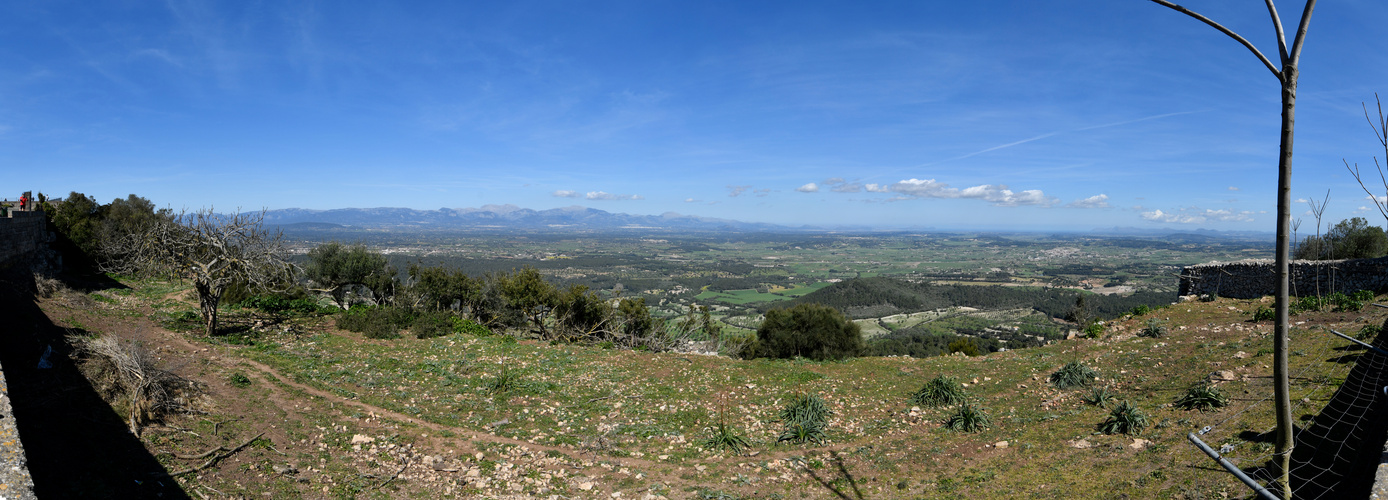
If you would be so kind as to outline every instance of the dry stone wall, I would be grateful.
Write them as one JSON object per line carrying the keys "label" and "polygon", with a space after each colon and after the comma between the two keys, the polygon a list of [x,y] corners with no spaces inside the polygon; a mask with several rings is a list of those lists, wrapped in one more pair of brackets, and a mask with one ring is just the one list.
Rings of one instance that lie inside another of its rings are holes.
{"label": "dry stone wall", "polygon": [[[1259,259],[1223,263],[1217,262],[1183,267],[1180,277],[1179,296],[1215,294],[1222,297],[1239,298],[1254,298],[1276,294],[1276,273],[1275,260]],[[1379,290],[1388,288],[1388,257],[1381,258],[1316,261],[1294,261],[1289,265],[1291,295],[1296,296],[1322,295],[1335,292],[1352,293],[1358,290]]]}
{"label": "dry stone wall", "polygon": [[[0,269],[24,266],[37,272],[56,270],[57,260],[48,244],[53,238],[46,225],[46,220],[42,212],[11,212],[8,217],[0,217]],[[11,500],[34,500],[33,483],[27,468],[26,454],[19,438],[2,366],[0,369],[0,499]],[[29,269],[23,269],[19,275],[27,275]]]}

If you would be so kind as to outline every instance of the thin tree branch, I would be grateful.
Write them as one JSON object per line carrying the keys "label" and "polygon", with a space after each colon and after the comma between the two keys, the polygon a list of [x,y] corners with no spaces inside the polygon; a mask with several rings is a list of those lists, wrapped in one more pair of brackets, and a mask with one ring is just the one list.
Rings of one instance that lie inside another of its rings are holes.
{"label": "thin tree branch", "polygon": [[[1284,74],[1250,42],[1238,34],[1216,22],[1198,13],[1166,0],[1150,0],[1152,1],[1192,17],[1212,27],[1236,40],[1247,48],[1281,81],[1285,81]],[[1308,19],[1304,17],[1294,51],[1294,55],[1299,48],[1302,37],[1308,25]]]}
{"label": "thin tree branch", "polygon": [[1283,26],[1276,8],[1275,8],[1273,0],[1264,0],[1267,6],[1275,29],[1281,63],[1285,67],[1288,61],[1289,55]]}
{"label": "thin tree branch", "polygon": [[1300,23],[1290,54],[1289,62],[1294,67],[1298,65],[1300,55],[1306,35],[1308,31],[1310,21],[1316,0],[1307,0],[1302,14]]}

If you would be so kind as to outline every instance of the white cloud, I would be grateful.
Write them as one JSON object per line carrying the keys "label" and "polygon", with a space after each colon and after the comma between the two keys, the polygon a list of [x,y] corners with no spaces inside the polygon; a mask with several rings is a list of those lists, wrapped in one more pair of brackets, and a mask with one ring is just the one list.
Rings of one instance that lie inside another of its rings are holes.
{"label": "white cloud", "polygon": [[575,191],[569,190],[556,190],[551,194],[556,197],[567,198],[577,198],[581,197],[581,194]]}
{"label": "white cloud", "polygon": [[1166,213],[1159,209],[1140,213],[1141,218],[1148,221],[1169,223],[1194,224],[1209,222],[1249,222],[1253,220],[1252,216],[1255,212],[1249,211],[1237,211],[1226,209],[1215,210],[1209,209],[1188,208],[1182,209],[1177,213]]}
{"label": "white cloud", "polygon": [[1109,197],[1103,193],[1080,200],[1076,200],[1065,206],[1073,208],[1111,208],[1111,205],[1107,201]]}
{"label": "white cloud", "polygon": [[586,192],[585,198],[589,200],[641,200],[645,198],[640,195],[612,194],[600,191]]}
{"label": "white cloud", "polygon": [[824,184],[830,186],[831,191],[838,193],[854,193],[861,192],[864,186],[858,181],[849,182],[842,178],[835,177],[824,180]]}
{"label": "white cloud", "polygon": [[1226,189],[1230,191],[1238,191],[1241,189],[1239,188],[1234,186],[1230,186]]}
{"label": "white cloud", "polygon": [[738,197],[753,186],[747,185],[737,186],[731,185],[725,186],[730,190],[729,197]]}
{"label": "white cloud", "polygon": [[864,186],[866,191],[871,192],[885,193],[891,191],[889,186],[869,183]]}
{"label": "white cloud", "polygon": [[1040,190],[1025,190],[1018,192],[1010,190],[1006,185],[979,185],[960,190],[932,179],[922,180],[915,178],[896,182],[886,187],[889,191],[917,198],[958,198],[981,199],[992,203],[997,206],[1014,206],[1029,205],[1050,206],[1058,203],[1058,199],[1047,196]]}
{"label": "white cloud", "polygon": [[1379,197],[1375,195],[1366,195],[1364,199],[1370,200],[1376,203],[1381,205],[1388,204],[1388,196]]}
{"label": "white cloud", "polygon": [[803,185],[797,188],[796,187],[796,191],[804,193],[813,193],[819,191],[819,186],[815,183],[811,182]]}
{"label": "white cloud", "polygon": [[697,199],[690,197],[692,198],[687,198],[683,201],[687,203],[692,203],[700,201],[701,200],[695,200]]}

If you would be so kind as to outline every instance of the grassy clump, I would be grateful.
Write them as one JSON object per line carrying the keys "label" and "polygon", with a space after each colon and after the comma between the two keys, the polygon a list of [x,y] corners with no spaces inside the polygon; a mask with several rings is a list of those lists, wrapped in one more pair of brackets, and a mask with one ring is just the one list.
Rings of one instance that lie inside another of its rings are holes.
{"label": "grassy clump", "polygon": [[1141,434],[1142,430],[1149,425],[1149,418],[1145,412],[1125,400],[1114,408],[1107,419],[1098,426],[1098,430],[1106,434],[1117,434],[1134,435]]}
{"label": "grassy clump", "polygon": [[1091,324],[1083,329],[1086,338],[1095,339],[1100,338],[1104,332],[1104,325],[1097,322]]}
{"label": "grassy clump", "polygon": [[1202,383],[1193,386],[1181,397],[1175,401],[1174,406],[1178,408],[1189,410],[1193,409],[1203,411],[1224,407],[1228,405],[1228,399],[1215,387],[1207,383]]}
{"label": "grassy clump", "polygon": [[1155,318],[1153,318],[1148,321],[1146,326],[1136,334],[1140,337],[1159,338],[1163,337],[1168,333],[1168,329],[1166,325]]}
{"label": "grassy clump", "polygon": [[825,432],[828,416],[832,414],[824,400],[817,395],[809,394],[802,394],[794,398],[780,413],[780,419],[785,427],[777,442],[788,441],[795,443],[803,443],[808,442],[821,443],[825,442]]}
{"label": "grassy clump", "polygon": [[252,382],[248,376],[241,372],[236,372],[229,375],[228,378],[229,383],[234,387],[243,388],[250,386]]}
{"label": "grassy clump", "polygon": [[991,422],[984,408],[978,407],[969,403],[964,403],[956,412],[946,419],[944,423],[945,427],[953,431],[968,432],[972,433],[984,430],[990,426]]}
{"label": "grassy clump", "polygon": [[1142,316],[1151,312],[1151,307],[1145,304],[1143,304],[1134,307],[1131,311],[1132,316]]}
{"label": "grassy clump", "polygon": [[1271,321],[1275,320],[1275,310],[1264,306],[1260,306],[1253,312],[1253,321],[1257,322],[1264,321]]}
{"label": "grassy clump", "polygon": [[1070,362],[1049,376],[1049,381],[1058,388],[1062,389],[1066,389],[1078,387],[1090,387],[1099,374],[1092,369],[1078,362]]}
{"label": "grassy clump", "polygon": [[965,402],[966,394],[961,384],[952,377],[940,375],[926,383],[923,387],[912,396],[911,403],[929,407],[945,407],[959,404]]}
{"label": "grassy clump", "polygon": [[1116,400],[1116,396],[1105,387],[1098,387],[1093,389],[1091,393],[1082,399],[1084,403],[1089,405],[1107,408]]}

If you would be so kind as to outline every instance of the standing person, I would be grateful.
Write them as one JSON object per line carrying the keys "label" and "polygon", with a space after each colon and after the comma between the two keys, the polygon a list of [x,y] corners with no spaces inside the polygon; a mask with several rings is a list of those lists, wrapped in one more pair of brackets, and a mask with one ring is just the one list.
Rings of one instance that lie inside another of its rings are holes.
{"label": "standing person", "polygon": [[21,195],[20,200],[20,211],[28,211],[29,193],[30,192],[26,192]]}

